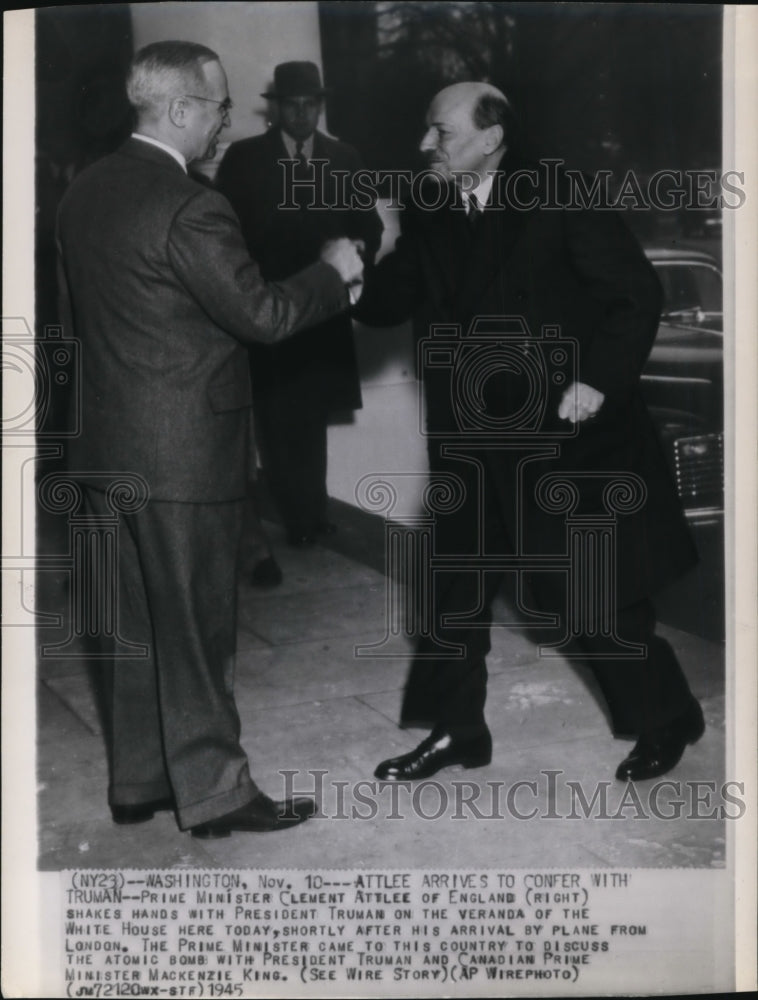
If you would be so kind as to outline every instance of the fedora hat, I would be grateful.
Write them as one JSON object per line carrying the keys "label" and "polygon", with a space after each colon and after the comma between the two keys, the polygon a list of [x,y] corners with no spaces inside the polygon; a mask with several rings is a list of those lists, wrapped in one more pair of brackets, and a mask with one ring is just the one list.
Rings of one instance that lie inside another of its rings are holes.
{"label": "fedora hat", "polygon": [[274,88],[260,95],[270,99],[281,99],[304,96],[322,96],[328,92],[327,88],[322,87],[319,69],[314,63],[307,61],[293,61],[277,65],[274,70]]}

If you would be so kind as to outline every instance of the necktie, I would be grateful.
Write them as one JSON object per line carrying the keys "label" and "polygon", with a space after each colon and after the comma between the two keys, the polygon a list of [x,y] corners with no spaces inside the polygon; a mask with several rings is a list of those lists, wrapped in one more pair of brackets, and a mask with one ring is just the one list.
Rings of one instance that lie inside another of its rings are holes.
{"label": "necktie", "polygon": [[[304,153],[304,142],[298,141],[295,148],[296,160],[294,175],[297,181],[307,181],[311,180],[308,160]],[[305,209],[312,203],[313,193],[305,183],[303,186],[298,185],[296,189],[295,199],[302,210]]]}
{"label": "necktie", "polygon": [[296,168],[296,173],[300,176],[304,176],[307,174],[308,166],[308,162],[304,152],[304,143],[300,141],[296,143],[296,157],[297,161]]}
{"label": "necktie", "polygon": [[481,208],[475,194],[469,194],[467,202],[467,213],[469,224],[474,229],[481,214]]}

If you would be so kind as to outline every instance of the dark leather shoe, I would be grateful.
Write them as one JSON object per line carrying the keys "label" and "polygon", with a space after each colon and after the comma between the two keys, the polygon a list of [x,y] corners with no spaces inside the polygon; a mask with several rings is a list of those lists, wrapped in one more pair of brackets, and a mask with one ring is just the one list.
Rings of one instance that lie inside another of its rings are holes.
{"label": "dark leather shoe", "polygon": [[461,765],[466,768],[485,766],[490,763],[492,755],[492,742],[489,730],[485,728],[481,734],[473,738],[465,740],[456,740],[450,734],[440,731],[435,731],[408,754],[382,761],[374,772],[375,777],[383,781],[403,781],[418,780],[429,777],[443,768],[454,765]]}
{"label": "dark leather shoe", "polygon": [[126,805],[111,805],[112,820],[119,825],[129,825],[142,823],[151,820],[156,812],[174,810],[174,801],[170,798],[164,798],[138,804]]}
{"label": "dark leather shoe", "polygon": [[253,585],[261,587],[274,587],[280,585],[283,579],[283,575],[281,569],[273,556],[269,556],[258,562],[253,568],[251,575],[251,580]]}
{"label": "dark leather shoe", "polygon": [[274,801],[261,792],[255,799],[233,811],[202,824],[192,827],[191,832],[194,837],[208,839],[228,837],[232,832],[270,832],[283,830],[302,823],[315,813],[317,808],[314,800],[306,797],[297,797],[279,802]]}
{"label": "dark leather shoe", "polygon": [[693,698],[690,708],[667,726],[641,735],[630,754],[622,761],[616,772],[616,778],[620,780],[637,781],[661,776],[671,770],[680,760],[687,745],[696,743],[706,730],[701,705]]}

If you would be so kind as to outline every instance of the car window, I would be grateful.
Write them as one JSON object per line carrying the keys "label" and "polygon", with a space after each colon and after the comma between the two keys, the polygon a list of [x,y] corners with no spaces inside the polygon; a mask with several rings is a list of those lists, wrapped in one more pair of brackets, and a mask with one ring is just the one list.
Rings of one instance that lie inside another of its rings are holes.
{"label": "car window", "polygon": [[711,329],[722,330],[722,277],[717,268],[706,263],[662,261],[654,263],[664,292],[663,318]]}

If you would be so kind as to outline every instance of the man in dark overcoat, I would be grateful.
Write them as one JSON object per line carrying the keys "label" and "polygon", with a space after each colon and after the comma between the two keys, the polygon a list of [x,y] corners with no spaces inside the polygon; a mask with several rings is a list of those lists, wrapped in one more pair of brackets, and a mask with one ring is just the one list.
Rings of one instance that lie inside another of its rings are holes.
{"label": "man in dark overcoat", "polygon": [[85,170],[72,182],[59,208],[58,233],[64,313],[81,343],[81,432],[69,448],[71,477],[82,484],[87,512],[107,524],[119,510],[117,552],[105,553],[116,574],[100,584],[117,588],[117,635],[145,654],[117,659],[115,646],[102,651],[112,667],[109,687],[110,805],[115,823],[136,823],[151,819],[157,810],[175,809],[179,826],[203,837],[226,836],[234,830],[278,830],[302,821],[314,811],[311,800],[274,803],[254,784],[240,740],[240,725],[233,690],[236,631],[236,563],[246,483],[250,390],[246,345],[253,341],[276,342],[349,307],[347,287],[363,270],[355,248],[345,240],[325,248],[323,258],[286,282],[266,283],[247,252],[237,219],[225,198],[187,176],[187,163],[212,154],[231,107],[226,77],[217,55],[206,47],[186,42],[159,42],[137,52],[128,75],[127,92],[136,113],[135,133],[119,150]]}
{"label": "man in dark overcoat", "polygon": [[656,333],[661,304],[660,284],[641,250],[616,213],[567,205],[566,178],[551,164],[525,164],[512,146],[513,116],[505,96],[489,84],[465,83],[446,88],[431,102],[421,149],[441,183],[433,190],[417,185],[396,248],[369,275],[356,313],[366,322],[385,325],[414,315],[425,339],[421,352],[431,475],[460,497],[435,516],[434,554],[448,561],[434,572],[430,596],[432,628],[420,636],[402,707],[401,723],[431,725],[432,733],[411,753],[381,762],[375,774],[386,781],[426,777],[449,764],[477,767],[491,760],[491,739],[484,717],[492,599],[507,575],[515,584],[520,611],[532,625],[536,615],[551,615],[566,628],[562,648],[585,659],[606,699],[615,733],[637,737],[634,749],[616,770],[619,779],[643,779],[667,772],[703,731],[703,716],[670,645],[656,635],[651,595],[694,563],[694,549],[657,437],[639,390],[640,375]]}
{"label": "man in dark overcoat", "polygon": [[[360,208],[351,203],[351,180],[362,164],[355,149],[316,130],[325,94],[317,67],[311,62],[288,62],[275,67],[273,89],[265,94],[277,110],[277,124],[264,134],[231,144],[221,163],[216,182],[236,210],[250,252],[259,263],[265,280],[283,280],[315,261],[325,240],[346,235],[361,243],[365,260],[372,260],[380,244],[382,225],[370,199],[363,198]],[[334,531],[327,510],[327,424],[331,413],[360,408],[361,394],[350,316],[344,314],[331,318],[304,336],[295,336],[282,345],[252,345],[250,352],[255,427],[263,468],[292,545],[311,545],[319,534]]]}

